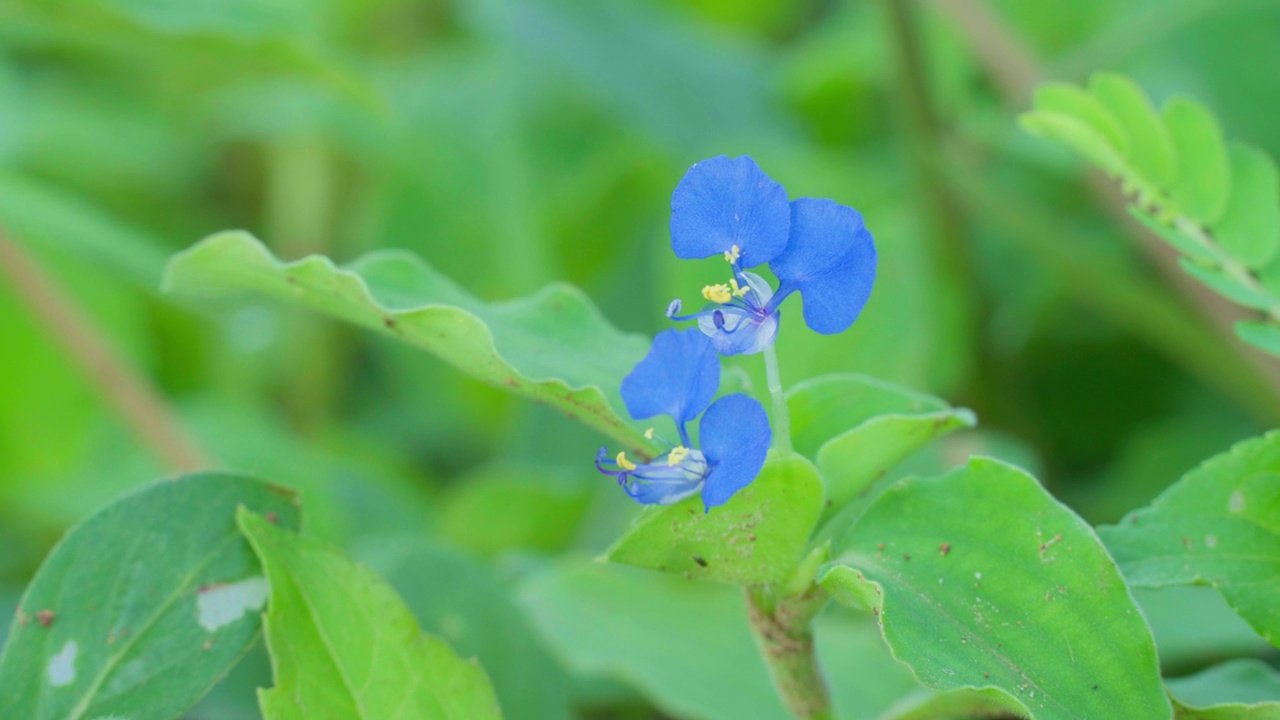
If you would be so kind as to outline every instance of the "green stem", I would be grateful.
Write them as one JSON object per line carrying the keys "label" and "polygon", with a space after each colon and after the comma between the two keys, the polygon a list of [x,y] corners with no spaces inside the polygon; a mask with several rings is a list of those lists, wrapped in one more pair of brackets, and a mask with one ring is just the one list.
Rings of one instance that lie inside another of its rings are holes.
{"label": "green stem", "polygon": [[[266,146],[266,186],[264,190],[264,227],[281,255],[293,259],[312,254],[332,254],[331,214],[337,195],[337,178],[327,139],[320,134],[305,132],[268,142]],[[314,431],[331,416],[343,375],[340,336],[341,330],[309,313],[290,312],[285,330],[278,379],[283,383],[285,404],[296,427],[304,432]]]}
{"label": "green stem", "polygon": [[[1221,267],[1224,272],[1238,282],[1258,294],[1273,298],[1273,293],[1262,285],[1249,269],[1226,252],[1212,239],[1207,230],[1198,223],[1180,215],[1174,220],[1175,228],[1201,246]],[[1275,322],[1280,322],[1280,303],[1270,305],[1265,311],[1269,319]]]}
{"label": "green stem", "polygon": [[764,352],[764,356],[766,371],[767,385],[772,398],[773,413],[772,418],[773,446],[778,453],[783,455],[792,453],[792,449],[788,410],[785,395],[783,391],[775,348],[771,344]]}
{"label": "green stem", "polygon": [[815,652],[811,620],[827,599],[820,588],[813,585],[805,595],[776,602],[765,587],[747,588],[746,594],[750,623],[778,690],[789,710],[801,720],[831,720],[835,717],[826,684],[821,672]]}

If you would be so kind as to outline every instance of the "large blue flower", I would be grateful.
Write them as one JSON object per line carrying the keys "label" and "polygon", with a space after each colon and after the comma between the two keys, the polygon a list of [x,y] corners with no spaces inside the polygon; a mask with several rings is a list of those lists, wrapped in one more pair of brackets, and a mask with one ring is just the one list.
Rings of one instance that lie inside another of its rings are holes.
{"label": "large blue flower", "polygon": [[[711,303],[695,314],[680,316],[681,304],[677,299],[668,306],[667,315],[676,320],[694,320],[722,355],[753,354],[773,345],[780,319],[779,306],[793,291],[803,296],[803,317],[810,328],[825,335],[844,331],[855,321],[868,299],[874,282],[877,258],[873,239],[858,211],[825,199],[801,198],[786,204],[785,190],[761,171],[750,157],[729,158],[721,156],[693,165],[673,192],[671,229],[673,249],[680,258],[702,258],[722,253],[733,269],[729,283],[704,286],[703,297]],[[776,293],[764,279],[746,269],[767,263],[780,282]]]}
{"label": "large blue flower", "polygon": [[[595,462],[600,472],[613,476],[631,497],[644,504],[670,504],[700,492],[706,510],[722,504],[755,479],[763,465],[772,438],[766,411],[757,400],[741,394],[732,394],[712,402],[720,381],[720,361],[710,340],[700,332],[669,330],[657,335],[649,352],[623,381],[620,392],[631,416],[639,421],[662,414],[672,417],[681,443],[667,443],[672,449],[648,463],[634,463],[621,453],[611,460],[606,447],[601,447]],[[686,426],[702,414],[699,430],[700,447],[694,447]],[[645,435],[655,438],[652,428]]]}

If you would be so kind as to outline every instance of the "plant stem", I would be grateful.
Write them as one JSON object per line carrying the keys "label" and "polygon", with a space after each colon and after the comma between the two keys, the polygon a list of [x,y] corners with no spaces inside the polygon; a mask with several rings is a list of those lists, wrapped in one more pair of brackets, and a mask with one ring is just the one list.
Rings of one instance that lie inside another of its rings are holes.
{"label": "plant stem", "polygon": [[789,415],[785,395],[783,391],[775,348],[772,344],[764,351],[767,385],[772,398],[773,413],[772,417],[773,447],[781,455],[791,454],[792,450],[792,445],[789,422]]}
{"label": "plant stem", "polygon": [[832,720],[834,716],[828,691],[815,654],[811,620],[827,599],[815,585],[803,596],[775,602],[766,588],[747,588],[746,595],[750,624],[767,663],[775,684],[789,710],[801,720]]}
{"label": "plant stem", "polygon": [[141,443],[173,471],[190,472],[211,466],[211,462],[152,383],[115,350],[87,315],[24,248],[0,231],[0,273],[54,341],[61,345],[67,355]]}
{"label": "plant stem", "polygon": [[[332,254],[334,242],[331,220],[338,193],[333,159],[325,137],[315,132],[302,132],[266,143],[266,186],[264,190],[263,221],[266,232],[282,256],[292,259],[312,254]],[[344,375],[341,335],[344,331],[311,314],[290,309],[282,340],[277,379],[283,384],[285,404],[295,427],[304,433],[313,432],[330,419]]]}
{"label": "plant stem", "polygon": [[[1225,273],[1241,284],[1258,294],[1273,297],[1273,293],[1262,285],[1254,274],[1220,247],[1200,224],[1180,215],[1175,221],[1176,228],[1188,237],[1196,241],[1221,267]],[[1274,303],[1264,311],[1269,320],[1280,323],[1280,303]]]}

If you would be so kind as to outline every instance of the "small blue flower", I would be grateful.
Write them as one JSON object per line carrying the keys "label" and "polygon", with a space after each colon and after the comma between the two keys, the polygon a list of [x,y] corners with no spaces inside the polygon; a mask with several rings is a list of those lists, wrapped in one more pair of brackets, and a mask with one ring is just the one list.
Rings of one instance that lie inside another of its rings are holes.
{"label": "small blue flower", "polygon": [[[731,394],[711,403],[720,382],[720,360],[710,340],[700,332],[689,330],[666,330],[655,337],[652,348],[623,381],[620,392],[631,416],[639,421],[658,415],[669,415],[675,423],[681,444],[675,445],[657,437],[672,449],[648,463],[632,463],[623,451],[611,460],[606,447],[600,448],[596,460],[597,470],[614,477],[630,496],[642,504],[671,504],[699,492],[706,510],[727,502],[735,493],[750,484],[762,469],[772,437],[767,415],[759,401],[742,394]],[[686,425],[700,415],[700,447],[694,447]],[[651,427],[646,436],[656,438]]]}
{"label": "small blue flower", "polygon": [[[695,320],[721,355],[754,354],[770,347],[776,338],[780,318],[779,305],[794,291],[802,295],[805,324],[822,335],[842,332],[854,322],[870,296],[875,277],[877,257],[873,239],[858,211],[825,199],[800,198],[785,204],[785,220],[780,215],[779,197],[785,202],[785,191],[746,156],[733,159],[721,156],[693,165],[673,193],[671,229],[673,249],[680,258],[703,258],[722,253],[733,269],[729,283],[704,286],[702,296],[711,303],[697,313],[682,316],[680,300],[671,302],[666,315],[675,320]],[[745,269],[767,263],[780,282],[776,292],[759,276]],[[778,243],[779,233],[785,235],[785,242]]]}

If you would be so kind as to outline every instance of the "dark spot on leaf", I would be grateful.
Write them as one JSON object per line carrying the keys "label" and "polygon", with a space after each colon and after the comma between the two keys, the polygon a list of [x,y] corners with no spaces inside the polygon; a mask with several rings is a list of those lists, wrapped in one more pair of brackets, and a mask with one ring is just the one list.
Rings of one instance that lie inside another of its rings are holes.
{"label": "dark spot on leaf", "polygon": [[708,565],[707,561],[700,556],[694,554],[693,558],[694,562],[698,564],[701,567],[706,568]]}
{"label": "dark spot on leaf", "polygon": [[989,672],[984,672],[983,675],[984,678],[989,678],[990,676]]}
{"label": "dark spot on leaf", "polygon": [[268,483],[267,482],[266,487],[271,493],[284,498],[293,500],[297,498],[297,493],[293,489],[279,485]]}
{"label": "dark spot on leaf", "polygon": [[903,559],[909,561],[911,558],[912,557],[908,554],[903,553]]}
{"label": "dark spot on leaf", "polygon": [[939,545],[939,550],[942,555],[945,556],[949,554],[951,547],[950,543],[944,542]]}
{"label": "dark spot on leaf", "polygon": [[271,511],[266,513],[264,517],[267,522],[272,523],[276,523],[278,518],[276,512]]}
{"label": "dark spot on leaf", "polygon": [[35,617],[40,626],[44,628],[47,628],[51,626],[56,618],[56,613],[50,609],[45,609],[38,612]]}
{"label": "dark spot on leaf", "polygon": [[1091,689],[1094,691],[1096,691],[1100,688],[1099,687],[1097,684],[1093,684]]}
{"label": "dark spot on leaf", "polygon": [[396,319],[390,316],[383,317],[383,324],[389,329],[394,329],[397,325]]}
{"label": "dark spot on leaf", "polygon": [[878,551],[882,551],[886,548],[885,547],[884,543],[880,543],[876,546]]}

